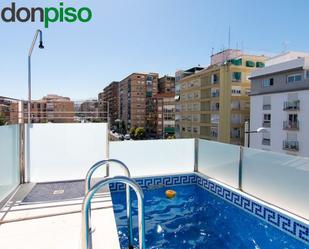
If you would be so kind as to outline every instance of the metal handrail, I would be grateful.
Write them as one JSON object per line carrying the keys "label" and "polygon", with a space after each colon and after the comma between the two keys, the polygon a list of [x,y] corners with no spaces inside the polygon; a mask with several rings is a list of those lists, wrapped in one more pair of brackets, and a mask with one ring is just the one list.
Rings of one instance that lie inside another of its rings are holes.
{"label": "metal handrail", "polygon": [[82,210],[82,249],[92,249],[91,237],[90,224],[90,218],[89,220],[91,210],[90,205],[92,199],[96,192],[106,185],[112,183],[120,182],[125,184],[131,187],[135,192],[137,196],[138,204],[138,217],[139,239],[139,249],[145,249],[145,232],[144,209],[144,195],[142,190],[138,184],[131,178],[124,176],[116,176],[114,177],[108,177],[95,184],[91,189],[86,195],[83,201]]}
{"label": "metal handrail", "polygon": [[[91,187],[91,178],[93,174],[96,170],[102,166],[106,166],[108,170],[109,166],[109,163],[113,163],[117,164],[122,167],[125,173],[128,178],[132,178],[129,170],[127,166],[122,162],[116,159],[108,159],[106,160],[102,160],[94,164],[88,171],[86,175],[85,182],[85,196],[90,191]],[[131,246],[133,242],[133,232],[132,223],[131,202],[130,189],[129,185],[126,185],[126,202],[127,212],[128,232],[129,246]],[[106,173],[108,173],[106,177],[108,177],[109,172]]]}

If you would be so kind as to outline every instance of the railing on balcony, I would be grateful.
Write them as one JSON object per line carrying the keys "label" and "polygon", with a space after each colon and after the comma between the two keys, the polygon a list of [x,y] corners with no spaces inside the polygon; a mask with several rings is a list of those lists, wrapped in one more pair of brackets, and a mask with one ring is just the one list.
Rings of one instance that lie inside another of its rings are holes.
{"label": "railing on balcony", "polygon": [[283,124],[283,129],[286,130],[299,130],[299,122],[298,120],[296,121],[292,121],[294,122],[288,121],[284,121]]}
{"label": "railing on balcony", "polygon": [[263,138],[262,141],[262,145],[271,145],[271,139],[265,138]]}
{"label": "railing on balcony", "polygon": [[286,150],[295,151],[299,151],[299,142],[297,141],[288,140],[284,140],[283,143],[283,149]]}
{"label": "railing on balcony", "polygon": [[263,106],[263,110],[271,110],[271,104],[264,104]]}
{"label": "railing on balcony", "polygon": [[271,127],[271,122],[269,121],[264,121],[262,124],[262,126],[267,128]]}
{"label": "railing on balcony", "polygon": [[287,110],[285,111],[292,110],[300,110],[300,101],[298,100],[294,100],[296,101],[288,101],[284,102],[284,105],[283,110]]}
{"label": "railing on balcony", "polygon": [[213,98],[218,97],[219,97],[220,93],[218,92],[212,92],[211,95]]}

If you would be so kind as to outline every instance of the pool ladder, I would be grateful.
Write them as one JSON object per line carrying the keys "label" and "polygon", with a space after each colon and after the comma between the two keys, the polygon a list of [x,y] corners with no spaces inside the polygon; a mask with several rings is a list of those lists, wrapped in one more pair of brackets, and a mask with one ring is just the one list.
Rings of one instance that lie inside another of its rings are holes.
{"label": "pool ladder", "polygon": [[[131,206],[132,206],[130,192],[130,187],[134,190],[137,196],[138,202],[138,217],[139,239],[139,249],[145,249],[145,232],[144,209],[144,195],[142,190],[138,184],[131,178],[130,172],[127,166],[122,162],[118,160],[114,159],[109,159],[100,161],[95,164],[88,170],[85,181],[85,196],[83,201],[82,210],[82,249],[92,249],[92,240],[91,217],[91,201],[98,190],[111,183],[124,183],[126,186],[126,199],[127,215],[129,239],[129,249],[133,249],[133,240],[132,223],[132,219]],[[110,177],[108,176],[91,187],[91,178],[93,174],[96,170],[102,166],[105,166],[109,168],[110,162],[119,165],[125,172],[126,176],[120,176]]]}

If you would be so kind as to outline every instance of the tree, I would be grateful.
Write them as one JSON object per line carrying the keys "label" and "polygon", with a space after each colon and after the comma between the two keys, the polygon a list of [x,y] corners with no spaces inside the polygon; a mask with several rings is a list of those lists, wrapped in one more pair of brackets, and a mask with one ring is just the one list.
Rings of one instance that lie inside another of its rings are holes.
{"label": "tree", "polygon": [[130,130],[130,136],[133,140],[135,137],[136,128],[134,127],[133,126]]}
{"label": "tree", "polygon": [[3,113],[0,113],[0,126],[2,126],[6,124],[6,122],[5,117]]}
{"label": "tree", "polygon": [[145,129],[141,127],[137,127],[139,128],[136,128],[135,133],[135,138],[138,139],[143,139],[145,136]]}

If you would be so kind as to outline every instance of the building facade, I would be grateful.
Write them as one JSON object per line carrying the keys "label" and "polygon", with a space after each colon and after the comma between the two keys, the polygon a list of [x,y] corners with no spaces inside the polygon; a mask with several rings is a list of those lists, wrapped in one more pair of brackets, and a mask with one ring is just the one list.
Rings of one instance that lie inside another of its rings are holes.
{"label": "building facade", "polygon": [[[74,103],[69,97],[65,97],[52,94],[50,94],[39,100],[31,100],[31,123],[44,123],[48,122],[57,123],[68,123],[75,122],[75,116]],[[27,102],[24,102],[24,114],[27,114]],[[27,115],[24,115],[25,122],[29,122],[28,121]]]}
{"label": "building facade", "polygon": [[119,82],[117,81],[112,81],[108,86],[103,89],[103,92],[99,93],[98,97],[99,107],[99,116],[104,119],[105,118],[106,120],[107,108],[107,104],[106,104],[108,101],[109,109],[109,113],[110,121],[112,126],[116,125],[116,120],[120,118],[119,109]]}
{"label": "building facade", "polygon": [[160,78],[159,77],[158,84],[158,92],[161,93],[175,93],[175,77],[166,75]]}
{"label": "building facade", "polygon": [[278,152],[289,154],[309,157],[309,131],[306,129],[309,125],[309,53],[289,52],[270,59],[266,63],[266,67],[253,72],[251,78],[252,82],[251,99],[251,106],[250,129],[255,130],[261,127],[267,128],[268,132],[250,135],[250,147]]}
{"label": "building facade", "polygon": [[157,73],[132,73],[124,79],[119,83],[119,116],[121,121],[123,121],[128,131],[134,127],[144,127],[149,133],[153,128],[152,117],[150,117],[152,113],[153,109],[152,102],[152,97],[158,93],[158,78],[159,78]]}
{"label": "building facade", "polygon": [[243,144],[244,136],[244,123],[250,118],[250,99],[249,95],[251,86],[249,78],[252,71],[257,67],[264,67],[265,56],[248,55],[239,50],[227,50],[212,56],[211,60],[213,64],[206,68],[184,77],[180,81],[180,97],[179,101],[180,107],[180,117],[179,126],[181,138],[189,138],[193,137],[240,145]]}
{"label": "building facade", "polygon": [[156,95],[152,98],[154,106],[155,122],[155,129],[156,137],[159,138],[167,138],[175,135],[175,93],[171,92],[166,92],[168,93],[160,93]]}

